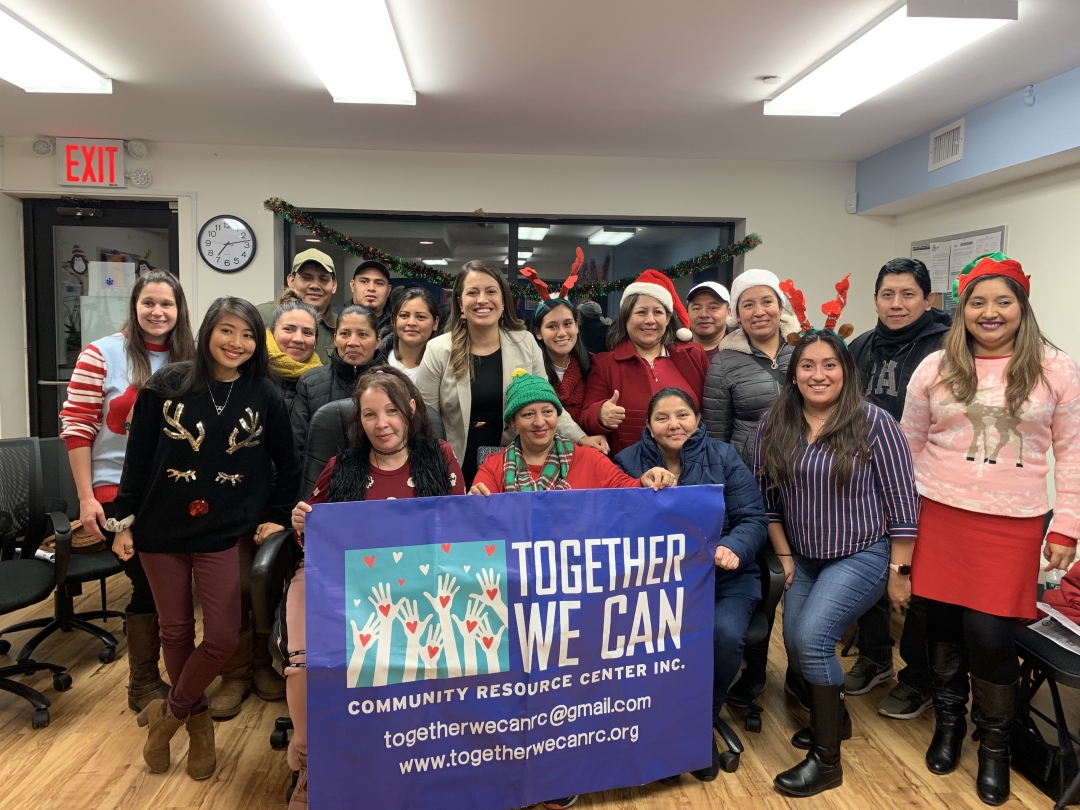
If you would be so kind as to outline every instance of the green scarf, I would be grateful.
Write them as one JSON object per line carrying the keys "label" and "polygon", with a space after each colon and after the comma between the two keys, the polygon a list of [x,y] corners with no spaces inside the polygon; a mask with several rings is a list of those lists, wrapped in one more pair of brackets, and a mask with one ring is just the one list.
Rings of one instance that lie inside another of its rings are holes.
{"label": "green scarf", "polygon": [[569,468],[574,450],[574,443],[557,433],[553,445],[542,467],[540,477],[534,482],[531,476],[521,448],[521,437],[515,437],[513,443],[506,448],[504,460],[503,471],[504,492],[513,492],[563,490],[571,488],[565,479]]}
{"label": "green scarf", "polygon": [[283,352],[278,346],[271,330],[267,328],[267,347],[269,355],[269,368],[281,379],[294,382],[305,372],[314,368],[322,366],[316,350],[306,363],[298,362]]}

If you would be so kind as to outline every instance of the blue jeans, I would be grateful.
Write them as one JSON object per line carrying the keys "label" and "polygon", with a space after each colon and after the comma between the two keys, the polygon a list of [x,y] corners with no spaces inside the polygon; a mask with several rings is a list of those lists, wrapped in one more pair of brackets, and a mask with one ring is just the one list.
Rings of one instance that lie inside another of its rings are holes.
{"label": "blue jeans", "polygon": [[795,572],[792,584],[784,596],[783,630],[789,665],[810,684],[839,686],[843,684],[844,675],[836,654],[836,645],[845,629],[866,612],[884,593],[889,573],[890,545],[888,539],[883,537],[868,547],[847,557],[823,560],[809,558],[793,553]]}
{"label": "blue jeans", "polygon": [[748,627],[756,602],[750,598],[735,596],[718,596],[715,601],[714,614],[714,671],[713,694],[713,717],[714,721],[725,702],[728,690],[740,670]]}

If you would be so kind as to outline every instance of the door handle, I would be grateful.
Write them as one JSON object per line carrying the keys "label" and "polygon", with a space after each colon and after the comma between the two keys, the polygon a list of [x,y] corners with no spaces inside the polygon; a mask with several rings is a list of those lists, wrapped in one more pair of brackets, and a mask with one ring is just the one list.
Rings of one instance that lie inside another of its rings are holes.
{"label": "door handle", "polygon": [[58,387],[67,386],[70,381],[37,380],[38,386],[54,387]]}

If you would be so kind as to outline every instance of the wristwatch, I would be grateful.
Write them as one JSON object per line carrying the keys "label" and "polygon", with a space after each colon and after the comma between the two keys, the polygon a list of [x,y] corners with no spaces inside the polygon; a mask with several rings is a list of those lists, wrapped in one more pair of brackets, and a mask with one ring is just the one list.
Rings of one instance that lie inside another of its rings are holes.
{"label": "wristwatch", "polygon": [[911,566],[908,564],[896,564],[890,563],[889,567],[900,576],[909,576],[911,572]]}

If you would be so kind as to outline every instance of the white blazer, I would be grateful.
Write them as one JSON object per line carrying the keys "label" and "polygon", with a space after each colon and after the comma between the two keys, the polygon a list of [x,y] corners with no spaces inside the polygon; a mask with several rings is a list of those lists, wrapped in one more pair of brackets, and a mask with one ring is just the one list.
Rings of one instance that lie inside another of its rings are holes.
{"label": "white blazer", "polygon": [[[461,464],[466,449],[471,409],[471,380],[467,373],[460,381],[454,378],[449,362],[451,350],[451,334],[442,334],[432,339],[427,345],[414,382],[422,395],[425,404],[435,409],[440,415],[446,434],[446,439]],[[510,384],[514,370],[521,368],[540,377],[547,378],[541,347],[529,331],[507,331],[499,329],[502,354],[503,408],[506,402],[506,390]],[[558,432],[575,442],[586,435],[565,410],[559,417]],[[511,427],[503,427],[502,446],[510,445],[516,434]]]}

